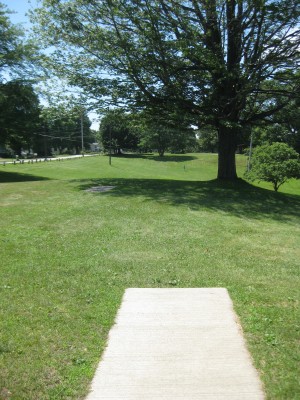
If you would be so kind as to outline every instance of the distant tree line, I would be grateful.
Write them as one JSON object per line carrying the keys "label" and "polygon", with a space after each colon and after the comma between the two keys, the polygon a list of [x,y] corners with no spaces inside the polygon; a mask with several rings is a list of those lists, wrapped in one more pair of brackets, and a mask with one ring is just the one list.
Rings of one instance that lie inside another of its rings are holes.
{"label": "distant tree line", "polygon": [[172,119],[168,120],[167,116],[159,118],[154,118],[144,112],[138,113],[128,113],[121,109],[116,109],[107,112],[101,121],[99,133],[99,138],[105,151],[120,155],[123,151],[148,152],[157,151],[161,157],[166,151],[176,153],[194,152],[199,150],[195,130],[179,120],[177,126]]}
{"label": "distant tree line", "polygon": [[90,149],[89,144],[96,141],[96,134],[90,129],[91,123],[86,111],[75,106],[70,108],[62,107],[46,107],[41,105],[32,85],[27,82],[19,80],[13,80],[8,82],[0,84],[0,156],[9,156],[27,154],[31,157],[34,153],[40,156],[48,157],[54,153],[60,154],[64,153],[77,154],[83,150]]}
{"label": "distant tree line", "polygon": [[[285,143],[291,147],[300,154],[300,98],[292,100],[286,108],[277,112],[276,114],[251,126],[246,127],[241,131],[237,137],[237,151],[241,153],[248,151],[251,142],[252,147],[268,144],[270,145],[276,142]],[[197,132],[199,151],[208,152],[218,152],[218,135],[216,129],[212,126],[205,126]]]}

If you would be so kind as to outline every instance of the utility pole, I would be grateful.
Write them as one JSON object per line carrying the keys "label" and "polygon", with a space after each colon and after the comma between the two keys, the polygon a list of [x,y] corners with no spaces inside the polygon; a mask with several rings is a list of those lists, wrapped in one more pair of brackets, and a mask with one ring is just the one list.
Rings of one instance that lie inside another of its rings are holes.
{"label": "utility pole", "polygon": [[46,160],[47,157],[47,140],[46,133],[47,135],[46,126],[44,123],[44,141],[43,139],[44,145],[44,156]]}
{"label": "utility pole", "polygon": [[82,109],[81,116],[81,140],[82,154],[84,151],[84,146],[83,131],[83,111]]}
{"label": "utility pole", "polygon": [[111,156],[112,144],[111,129],[111,125],[109,122],[109,142],[110,140],[109,149],[109,165],[111,165]]}

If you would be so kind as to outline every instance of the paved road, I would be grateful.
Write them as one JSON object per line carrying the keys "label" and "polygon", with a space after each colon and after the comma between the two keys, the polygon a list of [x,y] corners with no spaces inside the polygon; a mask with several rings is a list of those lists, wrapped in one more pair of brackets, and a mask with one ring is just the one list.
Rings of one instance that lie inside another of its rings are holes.
{"label": "paved road", "polygon": [[114,326],[110,331],[108,344],[95,375],[87,400],[226,400],[264,400],[264,394],[257,372],[254,368],[244,342],[243,336],[232,307],[232,303],[227,290],[222,288],[188,289],[127,289]]}
{"label": "paved road", "polygon": [[[39,162],[45,162],[58,161],[62,161],[68,159],[81,158],[84,156],[80,155],[69,155],[71,156],[59,157],[54,157],[27,159],[21,159],[17,161],[1,161],[0,164],[4,165],[9,164],[29,164]],[[84,157],[89,157],[98,156],[98,154],[85,154]]]}

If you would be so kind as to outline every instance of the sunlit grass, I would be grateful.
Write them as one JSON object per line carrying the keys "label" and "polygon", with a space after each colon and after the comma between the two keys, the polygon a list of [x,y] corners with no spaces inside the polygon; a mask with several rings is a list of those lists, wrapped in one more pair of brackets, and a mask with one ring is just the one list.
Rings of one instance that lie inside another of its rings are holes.
{"label": "sunlit grass", "polygon": [[[260,372],[269,399],[296,399],[299,395],[298,363],[299,359],[299,237],[300,183],[296,181],[285,184],[279,193],[239,181],[235,184],[216,182],[216,155],[168,156],[163,160],[153,157],[129,157],[113,158],[111,168],[104,156],[59,162],[0,166],[1,191],[0,206],[1,219],[0,254],[1,259],[0,282],[0,399],[77,399],[84,398],[126,287],[227,287],[232,297],[256,365]],[[84,191],[90,186],[111,185],[116,189],[105,193],[92,193]],[[246,161],[242,156],[238,158],[240,177],[244,171]]]}

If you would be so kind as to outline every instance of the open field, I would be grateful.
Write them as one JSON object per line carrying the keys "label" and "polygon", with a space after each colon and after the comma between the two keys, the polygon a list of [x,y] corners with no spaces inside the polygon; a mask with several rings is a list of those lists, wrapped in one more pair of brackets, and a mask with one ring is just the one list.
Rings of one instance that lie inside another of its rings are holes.
{"label": "open field", "polygon": [[[190,154],[179,156],[167,156],[162,160],[155,156],[113,158],[110,168],[107,157],[101,156],[61,162],[0,166],[0,260],[0,400],[84,399],[125,288],[130,287],[227,287],[232,298],[257,368],[264,383],[268,399],[300,399],[299,366],[299,335],[300,181],[291,181],[275,193],[268,184],[253,186],[241,180],[234,184],[215,181],[217,155]],[[99,185],[116,186],[111,192],[93,193],[84,190]],[[244,172],[246,161],[242,155],[238,159],[240,175]]]}

